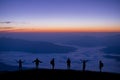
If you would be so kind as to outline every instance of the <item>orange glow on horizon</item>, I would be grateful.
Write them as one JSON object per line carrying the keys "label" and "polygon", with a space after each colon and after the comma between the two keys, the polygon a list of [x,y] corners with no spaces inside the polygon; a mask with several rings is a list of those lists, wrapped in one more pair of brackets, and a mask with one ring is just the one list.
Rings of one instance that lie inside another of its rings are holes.
{"label": "orange glow on horizon", "polygon": [[73,28],[75,27],[71,27],[67,28],[69,27],[63,27],[65,28],[61,27],[63,28],[58,27],[54,27],[50,28],[51,27],[47,28],[44,27],[40,28],[32,27],[34,28],[30,27],[32,28],[10,28],[6,29],[0,28],[0,32],[120,32],[120,27],[116,27],[115,25],[115,28],[111,27],[106,27],[108,28],[104,27],[77,27]]}

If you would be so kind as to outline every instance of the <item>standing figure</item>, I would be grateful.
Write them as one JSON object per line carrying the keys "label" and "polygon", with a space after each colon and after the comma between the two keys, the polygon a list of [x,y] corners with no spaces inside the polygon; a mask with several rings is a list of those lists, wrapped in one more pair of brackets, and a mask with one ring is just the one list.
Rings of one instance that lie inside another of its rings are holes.
{"label": "standing figure", "polygon": [[71,65],[71,61],[69,57],[67,60],[67,69],[70,69]]}
{"label": "standing figure", "polygon": [[19,65],[19,71],[23,70],[22,69],[22,64],[24,61],[23,62],[20,58],[17,62]]}
{"label": "standing figure", "polygon": [[102,61],[100,59],[99,64],[99,68],[101,73],[102,71],[103,66],[104,66]]}
{"label": "standing figure", "polygon": [[39,63],[43,63],[37,58],[32,62],[35,63],[36,67],[37,70],[39,66]]}
{"label": "standing figure", "polygon": [[52,69],[54,69],[55,63],[55,61],[53,57],[52,60],[50,62],[51,66],[52,64]]}
{"label": "standing figure", "polygon": [[83,65],[82,68],[83,72],[85,72],[86,66],[86,62],[88,62],[88,60],[81,60]]}

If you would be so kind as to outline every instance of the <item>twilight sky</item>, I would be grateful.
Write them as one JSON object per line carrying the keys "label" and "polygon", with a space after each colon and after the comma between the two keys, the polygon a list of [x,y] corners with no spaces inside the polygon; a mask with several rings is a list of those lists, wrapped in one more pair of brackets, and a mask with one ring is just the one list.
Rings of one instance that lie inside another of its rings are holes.
{"label": "twilight sky", "polygon": [[0,0],[0,32],[2,31],[21,32],[64,32],[120,32],[120,0]]}

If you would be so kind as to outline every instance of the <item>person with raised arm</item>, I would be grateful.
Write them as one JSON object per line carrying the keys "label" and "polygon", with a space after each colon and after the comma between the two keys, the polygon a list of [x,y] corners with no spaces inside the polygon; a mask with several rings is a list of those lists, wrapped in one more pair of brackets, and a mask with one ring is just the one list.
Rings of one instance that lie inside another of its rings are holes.
{"label": "person with raised arm", "polygon": [[35,63],[36,67],[37,70],[39,66],[40,65],[38,64],[43,62],[41,61],[37,58],[32,62]]}

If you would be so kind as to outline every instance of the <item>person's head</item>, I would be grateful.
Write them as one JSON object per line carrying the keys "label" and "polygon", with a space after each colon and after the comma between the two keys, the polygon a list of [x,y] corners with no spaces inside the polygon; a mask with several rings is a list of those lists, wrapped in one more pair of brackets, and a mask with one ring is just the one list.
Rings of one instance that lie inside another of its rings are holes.
{"label": "person's head", "polygon": [[35,59],[38,60],[38,58]]}

